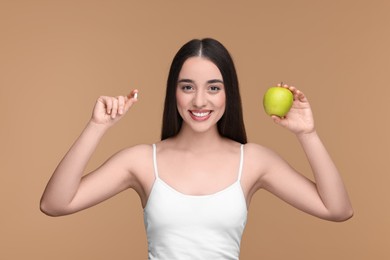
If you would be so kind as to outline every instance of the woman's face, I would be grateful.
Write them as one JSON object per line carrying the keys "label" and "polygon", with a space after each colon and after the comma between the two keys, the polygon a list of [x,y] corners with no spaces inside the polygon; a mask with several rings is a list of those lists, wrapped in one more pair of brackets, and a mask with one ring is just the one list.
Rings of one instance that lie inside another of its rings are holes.
{"label": "woman's face", "polygon": [[178,111],[184,121],[182,127],[189,127],[197,132],[204,132],[211,129],[216,130],[217,126],[217,123],[223,115],[225,111],[226,98],[224,85],[222,76],[217,66],[209,60],[201,57],[191,57],[185,61],[179,74],[176,92],[177,106]]}

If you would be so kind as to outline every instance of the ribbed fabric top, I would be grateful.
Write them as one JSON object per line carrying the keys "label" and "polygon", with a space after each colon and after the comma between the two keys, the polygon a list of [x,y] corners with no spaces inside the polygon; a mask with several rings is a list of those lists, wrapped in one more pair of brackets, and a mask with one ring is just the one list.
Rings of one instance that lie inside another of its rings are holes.
{"label": "ribbed fabric top", "polygon": [[159,178],[156,157],[156,147],[153,143],[153,155],[155,179],[147,204],[144,209],[144,220],[148,242],[148,260],[184,260],[188,259],[211,260],[235,260],[239,259],[241,238],[247,221],[247,210],[245,197],[240,183],[243,161],[243,145],[241,145],[241,154],[237,180],[225,189],[210,195],[187,195],[178,191]]}

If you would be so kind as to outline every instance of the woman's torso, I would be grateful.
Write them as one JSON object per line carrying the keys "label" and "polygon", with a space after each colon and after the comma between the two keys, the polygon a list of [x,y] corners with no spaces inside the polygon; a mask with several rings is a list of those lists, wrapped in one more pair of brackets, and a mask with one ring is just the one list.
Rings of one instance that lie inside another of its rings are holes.
{"label": "woman's torso", "polygon": [[[239,258],[240,244],[247,217],[247,209],[245,197],[240,183],[242,172],[244,150],[242,144],[239,148],[239,152],[233,148],[231,152],[236,151],[234,158],[225,153],[212,151],[206,154],[187,153],[183,151],[176,155],[184,155],[175,158],[172,153],[168,153],[172,158],[165,158],[161,159],[155,145],[153,145],[153,159],[155,180],[146,205],[144,209],[144,218],[148,241],[149,259],[182,259],[190,257],[192,259],[230,259],[234,260]],[[160,174],[160,164],[168,166],[176,170],[181,168],[183,177],[165,173],[165,180],[169,177],[182,183],[186,189],[187,193],[178,190],[181,186],[174,187],[162,178]],[[234,171],[234,180],[226,186],[224,186],[217,190],[212,189],[218,186],[218,181],[225,182],[228,178],[224,178],[223,173],[211,164],[219,166],[230,177],[230,172]],[[236,166],[233,170],[232,165]]]}

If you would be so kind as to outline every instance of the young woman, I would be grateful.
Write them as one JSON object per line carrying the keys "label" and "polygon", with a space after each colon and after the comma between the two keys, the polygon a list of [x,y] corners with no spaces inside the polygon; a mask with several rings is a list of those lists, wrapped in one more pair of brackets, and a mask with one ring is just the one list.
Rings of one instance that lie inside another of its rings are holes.
{"label": "young woman", "polygon": [[316,132],[309,103],[304,94],[294,87],[285,85],[294,95],[293,107],[284,119],[272,115],[274,121],[294,133],[303,147],[311,166],[315,181],[311,181],[296,171],[274,152],[260,145],[247,143],[236,71],[230,55],[223,45],[217,41],[209,39],[193,40],[185,44],[174,57],[168,77],[163,119],[162,140],[152,145],[139,145],[122,150],[110,158],[99,168],[84,176],[84,170],[97,145],[107,130],[120,120],[137,100],[138,91],[134,90],[127,96],[110,97],[102,96],[96,102],[92,116],[83,132],[59,164],[48,183],[41,200],[41,210],[51,216],[71,214],[97,204],[128,188],[132,188],[138,193],[144,209],[144,218],[148,241],[149,259],[238,259],[242,234],[246,223],[247,211],[253,194],[260,189],[265,189],[295,207],[317,217],[333,221],[345,221],[354,213],[339,173]]}

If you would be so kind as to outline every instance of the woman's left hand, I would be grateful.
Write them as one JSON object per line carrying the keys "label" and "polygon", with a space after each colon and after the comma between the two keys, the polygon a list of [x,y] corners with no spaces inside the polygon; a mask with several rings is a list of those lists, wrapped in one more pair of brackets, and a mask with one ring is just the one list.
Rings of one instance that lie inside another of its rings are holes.
{"label": "woman's left hand", "polygon": [[301,134],[306,134],[311,133],[315,131],[314,125],[314,121],[312,111],[309,103],[304,93],[299,90],[293,86],[289,86],[287,84],[280,86],[290,90],[293,94],[294,99],[293,104],[290,110],[285,117],[282,118],[274,115],[273,114],[272,118],[274,122],[286,128],[291,131],[296,135]]}

